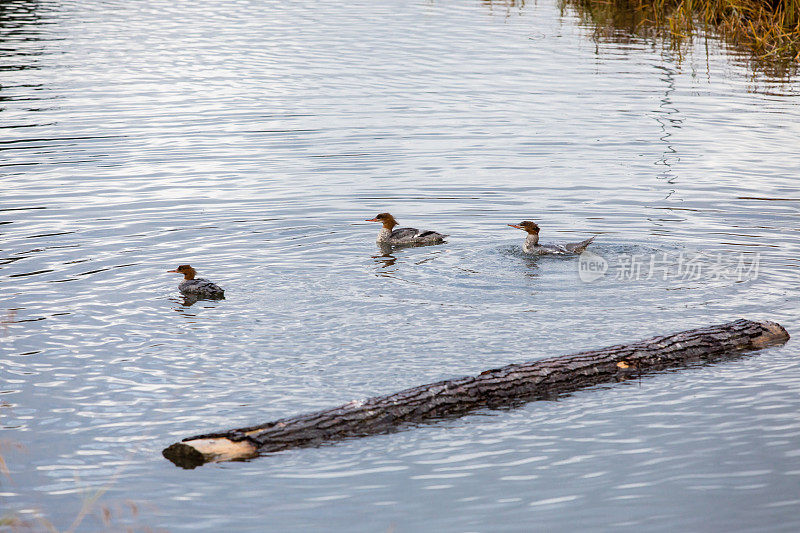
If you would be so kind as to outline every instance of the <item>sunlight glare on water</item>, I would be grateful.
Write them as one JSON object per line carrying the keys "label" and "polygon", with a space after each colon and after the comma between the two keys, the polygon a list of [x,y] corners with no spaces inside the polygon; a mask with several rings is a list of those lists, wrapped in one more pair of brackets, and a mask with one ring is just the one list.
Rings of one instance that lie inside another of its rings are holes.
{"label": "sunlight glare on water", "polygon": [[[80,512],[84,497],[100,489],[114,529],[126,526],[185,530],[512,531],[541,530],[796,530],[800,525],[800,371],[794,342],[733,361],[650,377],[505,411],[487,411],[402,432],[183,471],[161,457],[161,449],[189,434],[238,427],[507,364],[588,349],[745,317],[780,321],[792,335],[798,330],[798,153],[800,84],[755,78],[713,41],[680,58],[648,41],[594,42],[591,29],[553,2],[522,5],[472,1],[273,2],[97,2],[11,0],[0,2],[0,181],[0,456],[9,470],[0,487],[1,512],[38,524],[36,516],[66,530]],[[613,267],[595,282],[581,282],[575,258],[530,258],[520,251],[524,233],[506,226],[536,220],[544,241],[577,241],[596,234],[591,249]],[[700,257],[707,270],[718,258],[758,265],[757,276],[635,277],[622,267],[631,257],[659,259],[670,273],[684,258]],[[378,226],[364,221],[386,210],[403,224],[450,234],[445,245],[384,251],[374,244]],[[225,289],[225,300],[186,302],[176,290],[180,277],[165,272],[187,262]],[[79,527],[103,528],[97,506]]]}

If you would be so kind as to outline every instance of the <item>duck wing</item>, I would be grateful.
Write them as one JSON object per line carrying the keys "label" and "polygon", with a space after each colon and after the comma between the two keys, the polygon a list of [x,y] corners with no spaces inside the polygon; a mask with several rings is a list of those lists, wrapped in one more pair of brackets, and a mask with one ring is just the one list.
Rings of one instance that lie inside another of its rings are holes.
{"label": "duck wing", "polygon": [[221,296],[224,295],[224,290],[214,283],[202,278],[197,278],[195,279],[185,281],[179,285],[179,290],[185,293],[201,295]]}
{"label": "duck wing", "polygon": [[572,253],[564,245],[552,243],[548,243],[546,244],[540,244],[523,250],[529,253],[540,255],[566,255]]}
{"label": "duck wing", "polygon": [[425,231],[424,231],[417,236],[420,238],[442,238],[442,239],[448,236],[435,231],[429,230]]}
{"label": "duck wing", "polygon": [[393,240],[403,240],[412,239],[418,236],[420,232],[415,228],[399,228],[392,231],[389,238]]}

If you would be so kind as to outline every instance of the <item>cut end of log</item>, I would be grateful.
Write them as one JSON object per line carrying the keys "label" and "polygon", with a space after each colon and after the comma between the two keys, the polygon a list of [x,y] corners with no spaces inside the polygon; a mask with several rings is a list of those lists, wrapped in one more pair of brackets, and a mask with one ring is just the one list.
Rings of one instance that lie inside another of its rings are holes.
{"label": "cut end of log", "polygon": [[162,455],[176,465],[187,469],[191,469],[209,462],[219,462],[249,459],[258,455],[256,447],[247,440],[235,441],[225,438],[211,438],[207,439],[198,439],[175,443],[163,450]]}
{"label": "cut end of log", "polygon": [[789,340],[790,336],[786,330],[778,323],[770,321],[762,321],[758,324],[764,328],[764,332],[759,336],[752,339],[752,344],[754,349],[761,349],[769,346],[773,346],[783,344]]}

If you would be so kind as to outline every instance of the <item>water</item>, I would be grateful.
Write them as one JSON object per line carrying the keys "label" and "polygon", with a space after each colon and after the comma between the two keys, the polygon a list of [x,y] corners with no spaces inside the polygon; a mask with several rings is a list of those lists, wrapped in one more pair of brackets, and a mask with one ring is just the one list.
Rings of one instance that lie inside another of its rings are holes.
{"label": "water", "polygon": [[[9,475],[0,474],[0,515],[66,530],[80,514],[85,498],[104,491],[77,529],[160,528],[171,531],[279,531],[319,529],[364,531],[679,530],[796,531],[800,525],[800,369],[795,342],[737,360],[580,392],[555,402],[535,402],[514,410],[484,412],[395,434],[191,470],[178,469],[159,455],[164,447],[190,434],[251,424],[519,361],[572,352],[743,317],[778,320],[793,334],[800,330],[797,316],[800,84],[755,77],[716,42],[702,43],[682,58],[640,39],[595,43],[590,29],[551,1],[519,7],[470,1],[421,2],[71,2],[1,1],[0,237],[0,447]],[[536,219],[544,241],[597,237],[592,249],[611,264],[604,278],[580,281],[575,260],[526,258],[519,251],[523,235],[507,225]],[[388,210],[403,224],[452,234],[446,245],[382,253],[374,243],[377,225],[362,221]],[[227,290],[224,301],[183,302],[170,269],[187,262]],[[758,276],[711,276],[715,258],[758,266]],[[645,264],[655,256],[668,276],[636,277],[623,267],[634,255]],[[699,277],[676,275],[682,261],[694,257],[706,267]]]}

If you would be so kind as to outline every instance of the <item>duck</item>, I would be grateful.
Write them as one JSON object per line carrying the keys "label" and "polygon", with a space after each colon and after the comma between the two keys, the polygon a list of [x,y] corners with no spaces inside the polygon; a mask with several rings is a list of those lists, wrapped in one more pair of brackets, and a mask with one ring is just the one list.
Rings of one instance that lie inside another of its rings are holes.
{"label": "duck", "polygon": [[445,238],[448,236],[431,230],[421,231],[415,228],[403,228],[393,229],[398,223],[394,217],[388,213],[380,213],[374,218],[365,220],[371,222],[382,222],[383,226],[378,235],[377,242],[380,245],[404,245],[427,244],[438,244],[443,243]]}
{"label": "duck", "polygon": [[530,254],[541,255],[549,254],[552,255],[570,255],[582,253],[592,242],[596,236],[593,236],[580,242],[574,243],[565,243],[539,244],[539,234],[540,228],[536,223],[529,221],[524,221],[518,224],[508,224],[508,226],[526,231],[528,234],[523,246],[523,251]]}
{"label": "duck", "polygon": [[203,278],[195,278],[196,274],[196,270],[188,264],[177,266],[177,269],[166,271],[172,273],[179,273],[184,275],[184,280],[177,286],[182,294],[196,297],[220,299],[224,298],[224,290],[217,285]]}

